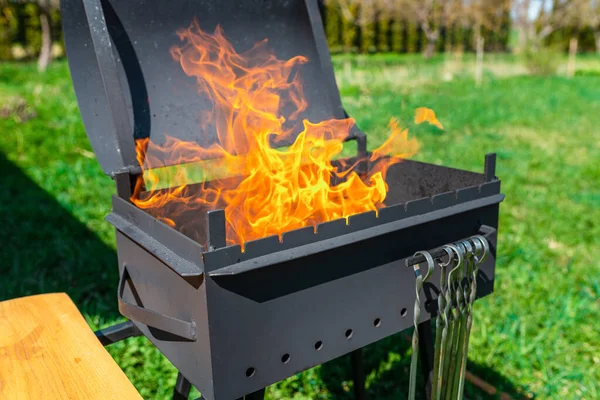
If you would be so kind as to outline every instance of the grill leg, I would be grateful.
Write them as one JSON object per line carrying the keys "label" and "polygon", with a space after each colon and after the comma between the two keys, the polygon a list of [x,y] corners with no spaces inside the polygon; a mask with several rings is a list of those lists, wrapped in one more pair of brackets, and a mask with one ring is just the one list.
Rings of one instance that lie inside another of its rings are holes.
{"label": "grill leg", "polygon": [[172,400],[187,400],[191,389],[191,384],[179,371],[177,378],[176,384],[173,395]]}
{"label": "grill leg", "polygon": [[419,329],[419,352],[421,356],[421,365],[424,376],[426,399],[431,399],[434,358],[434,341],[431,328],[431,321],[428,320],[419,324],[418,331]]}
{"label": "grill leg", "polygon": [[357,400],[366,400],[365,377],[363,355],[362,348],[352,351],[351,355],[352,371],[354,384],[354,388],[355,396]]}
{"label": "grill leg", "polygon": [[103,346],[106,346],[131,337],[140,336],[141,332],[132,322],[128,320],[128,321],[115,325],[105,328],[99,330],[94,333]]}

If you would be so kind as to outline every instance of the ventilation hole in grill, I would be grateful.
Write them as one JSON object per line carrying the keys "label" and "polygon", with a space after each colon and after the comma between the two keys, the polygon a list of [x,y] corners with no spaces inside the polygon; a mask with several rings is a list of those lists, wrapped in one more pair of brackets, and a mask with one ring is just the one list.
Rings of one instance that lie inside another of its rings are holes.
{"label": "ventilation hole in grill", "polygon": [[381,325],[381,320],[380,318],[376,318],[373,322],[374,327],[380,327]]}
{"label": "ventilation hole in grill", "polygon": [[289,354],[288,355],[287,353],[283,355],[281,359],[282,363],[286,364],[289,363],[290,359],[291,358]]}
{"label": "ventilation hole in grill", "polygon": [[407,313],[407,309],[405,308],[403,308],[400,313],[402,317],[406,317]]}
{"label": "ventilation hole in grill", "polygon": [[246,377],[250,378],[254,376],[256,371],[255,372],[255,368],[251,367],[246,370]]}
{"label": "ventilation hole in grill", "polygon": [[314,346],[315,350],[319,351],[320,350],[323,348],[323,342],[319,340],[319,341],[316,342]]}
{"label": "ventilation hole in grill", "polygon": [[345,337],[349,340],[352,338],[353,334],[353,330],[351,329],[347,329],[345,333]]}

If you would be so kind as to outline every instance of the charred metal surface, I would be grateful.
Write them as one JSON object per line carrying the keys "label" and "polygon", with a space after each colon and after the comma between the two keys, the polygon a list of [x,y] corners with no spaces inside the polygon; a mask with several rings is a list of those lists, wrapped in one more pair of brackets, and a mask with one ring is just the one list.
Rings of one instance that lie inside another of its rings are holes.
{"label": "charred metal surface", "polygon": [[[208,273],[214,280],[227,289],[258,302],[264,302],[350,275],[359,273],[396,260],[411,257],[413,253],[423,248],[432,249],[443,244],[478,233],[480,229],[479,220],[486,215],[479,211],[437,219],[411,227],[392,229],[388,232],[374,237],[361,239],[344,245],[332,246],[328,249],[319,248],[320,242],[302,249],[298,248],[296,254],[291,255],[287,252],[273,254],[269,258],[263,257],[232,265]],[[498,205],[491,205],[485,208],[492,214],[482,220],[494,224],[493,211]],[[443,224],[455,224],[455,228],[446,228]],[[287,275],[296,276],[294,280],[285,279]],[[394,246],[394,243],[402,243],[402,246]]]}
{"label": "charred metal surface", "polygon": [[[267,0],[238,2],[202,0],[191,2],[187,0],[176,0],[148,3],[144,0],[66,0],[61,2],[66,45],[74,86],[87,133],[104,171],[109,174],[123,167],[136,164],[133,137],[149,137],[157,143],[163,143],[166,134],[182,140],[194,141],[207,148],[217,140],[216,126],[203,124],[198,119],[198,111],[212,109],[213,104],[206,94],[199,93],[196,80],[187,76],[179,64],[172,59],[170,48],[182,44],[177,35],[178,31],[189,27],[195,18],[203,31],[212,33],[219,24],[235,50],[241,53],[250,49],[257,43],[268,38],[268,46],[279,59],[287,60],[301,54],[309,60],[298,68],[302,80],[304,97],[310,106],[301,112],[296,119],[287,121],[284,127],[298,133],[303,129],[302,120],[317,121],[345,117],[336,82],[316,0]],[[273,145],[282,146],[289,145],[296,137],[292,135]],[[356,128],[349,137],[358,137],[360,131]],[[283,114],[291,114],[284,109]]]}
{"label": "charred metal surface", "polygon": [[159,221],[130,203],[116,196],[113,196],[113,210],[105,219],[121,232],[137,242],[157,258],[166,264],[181,276],[189,280],[191,284],[198,284],[204,271],[202,258],[203,246]]}
{"label": "charred metal surface", "polygon": [[134,192],[137,176],[131,174],[129,171],[125,170],[114,174],[113,179],[115,180],[116,186],[117,195],[121,198],[128,201],[132,196]]}
{"label": "charred metal surface", "polygon": [[375,211],[366,212],[350,216],[348,219],[348,231],[352,232],[368,228],[374,226],[378,223],[377,219],[377,215]]}
{"label": "charred metal surface", "polygon": [[497,179],[495,175],[496,165],[496,154],[494,153],[490,153],[485,156],[485,170],[484,174],[486,178],[486,182],[490,182],[496,179]]}
{"label": "charred metal surface", "polygon": [[431,197],[432,206],[436,209],[442,209],[453,205],[458,203],[457,195],[457,191],[453,191],[435,195]]}
{"label": "charred metal surface", "polygon": [[[392,214],[400,214],[401,219],[395,220],[386,217],[386,207],[378,212],[385,223],[380,223],[378,218],[371,220],[369,215],[362,221],[373,222],[373,224],[360,230],[353,230],[345,224],[345,220],[336,220],[317,225],[317,233],[313,235],[311,243],[290,249],[280,249],[278,241],[273,241],[271,247],[260,247],[267,252],[261,253],[254,251],[250,253],[242,253],[239,246],[232,246],[205,253],[204,257],[206,271],[213,276],[238,274],[250,270],[269,266],[282,260],[289,260],[329,249],[335,247],[348,245],[383,235],[395,231],[412,227],[453,215],[461,215],[470,210],[476,210],[487,205],[496,204],[502,201],[504,195],[496,194],[468,202],[462,203],[425,213],[416,212],[431,204],[430,199],[424,199],[408,203],[405,213],[395,213],[392,207]],[[247,242],[246,247],[251,246],[252,242]],[[476,233],[477,226],[471,234]]]}
{"label": "charred metal surface", "polygon": [[226,246],[226,224],[225,213],[223,209],[218,210],[208,211],[206,216],[207,220],[207,248],[210,250],[221,248]]}
{"label": "charred metal surface", "polygon": [[80,110],[88,136],[98,160],[106,174],[111,174],[120,169],[137,164],[130,119],[118,73],[118,64],[107,27],[101,0],[61,0],[61,10],[62,20],[67,22],[63,24],[64,36],[67,50],[68,60]]}

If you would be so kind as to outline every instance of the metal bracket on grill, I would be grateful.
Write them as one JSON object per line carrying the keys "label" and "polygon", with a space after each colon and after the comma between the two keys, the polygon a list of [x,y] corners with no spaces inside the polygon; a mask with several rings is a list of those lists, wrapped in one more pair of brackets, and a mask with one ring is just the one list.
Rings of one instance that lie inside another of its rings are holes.
{"label": "metal bracket on grill", "polygon": [[127,302],[123,299],[123,295],[125,284],[132,281],[126,266],[125,266],[119,282],[118,295],[118,305],[120,313],[124,316],[132,320],[158,330],[172,334],[178,337],[192,341],[196,341],[196,324],[193,320],[190,322],[167,316],[151,310]]}
{"label": "metal bracket on grill", "polygon": [[142,332],[130,321],[128,321],[95,331],[95,335],[103,346],[107,346],[111,344],[115,343],[128,338],[133,337],[141,336]]}
{"label": "metal bracket on grill", "polygon": [[[278,263],[285,262],[315,253],[323,248],[323,242],[313,242],[287,250],[271,253],[240,261],[240,253],[233,252],[237,247],[224,248],[230,252],[222,252],[216,251],[204,253],[205,269],[211,277],[229,277],[272,266]],[[427,213],[420,214],[378,225],[368,229],[364,229],[354,232],[345,232],[346,225],[340,220],[330,222],[325,224],[339,224],[342,231],[333,226],[334,234],[327,245],[334,244],[340,246],[358,242],[370,237],[383,235],[387,233],[411,227],[438,219],[462,213],[472,208],[486,206],[501,202],[504,196],[500,193],[486,198],[482,198],[444,208]],[[430,200],[422,199],[415,202],[414,207],[418,206],[418,202],[423,202],[423,206],[430,204]],[[380,218],[383,218],[384,210],[392,211],[391,207],[380,211]],[[252,242],[248,242],[247,249],[249,249]]]}
{"label": "metal bracket on grill", "polygon": [[207,211],[207,246],[209,250],[213,250],[219,248],[226,247],[226,223],[225,214],[224,210],[220,209],[219,210]]}
{"label": "metal bracket on grill", "polygon": [[[490,243],[490,237],[498,231],[494,228],[486,225],[482,225],[479,229],[479,234],[483,236]],[[426,260],[423,255],[420,254],[415,256],[407,258],[406,261],[406,266],[410,267],[417,264],[424,263]],[[440,258],[446,255],[445,250],[441,247],[436,249],[429,252],[433,258]]]}

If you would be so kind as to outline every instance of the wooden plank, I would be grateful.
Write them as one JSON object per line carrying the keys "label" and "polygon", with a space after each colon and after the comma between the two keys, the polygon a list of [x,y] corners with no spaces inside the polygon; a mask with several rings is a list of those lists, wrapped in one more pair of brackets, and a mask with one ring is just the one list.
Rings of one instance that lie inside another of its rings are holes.
{"label": "wooden plank", "polygon": [[6,400],[31,399],[142,399],[139,394],[116,363],[100,343],[70,298],[65,293],[56,293],[32,296],[0,302],[0,399]]}

